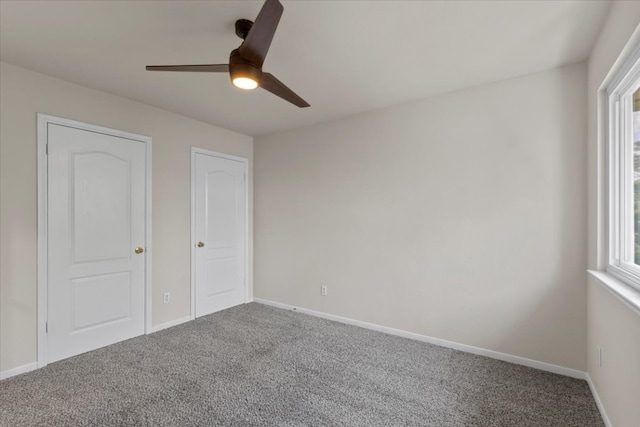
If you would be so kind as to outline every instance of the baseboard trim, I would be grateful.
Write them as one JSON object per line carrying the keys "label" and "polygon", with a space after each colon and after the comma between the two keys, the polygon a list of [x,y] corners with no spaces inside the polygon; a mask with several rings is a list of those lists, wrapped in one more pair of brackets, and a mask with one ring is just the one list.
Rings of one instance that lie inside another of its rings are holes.
{"label": "baseboard trim", "polygon": [[590,377],[589,373],[586,373],[586,380],[588,384],[597,406],[606,427],[612,427],[612,423],[610,421],[606,412],[603,404],[597,392],[595,385]]}
{"label": "baseboard trim", "polygon": [[151,333],[157,332],[165,329],[185,323],[189,321],[193,320],[191,316],[192,315],[190,315],[175,320],[163,323],[158,325],[152,326],[148,334]]}
{"label": "baseboard trim", "polygon": [[0,371],[0,380],[2,380],[18,375],[32,371],[38,369],[38,362],[34,362],[4,371]]}
{"label": "baseboard trim", "polygon": [[268,300],[258,298],[254,298],[254,302],[287,310],[291,310],[321,318],[377,331],[389,334],[407,338],[461,351],[521,365],[579,379],[586,380],[587,376],[586,372],[553,364],[495,351],[450,341],[379,325],[339,316]]}
{"label": "baseboard trim", "polygon": [[[34,362],[25,365],[3,371],[0,371],[0,380],[2,380],[38,369],[39,369],[38,362]],[[187,316],[182,318],[151,327],[151,329],[146,333],[148,334],[152,333],[178,325],[186,322],[192,320],[190,316]]]}

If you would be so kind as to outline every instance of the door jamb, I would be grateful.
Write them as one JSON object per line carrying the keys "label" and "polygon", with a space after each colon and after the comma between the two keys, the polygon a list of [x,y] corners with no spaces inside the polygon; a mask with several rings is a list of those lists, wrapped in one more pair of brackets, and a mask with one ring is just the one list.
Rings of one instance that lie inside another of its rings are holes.
{"label": "door jamb", "polygon": [[248,257],[249,253],[249,193],[248,170],[248,158],[241,157],[191,146],[191,151],[191,275],[191,292],[191,311],[190,316],[191,320],[195,320],[195,306],[196,302],[195,293],[195,249],[196,245],[195,226],[195,164],[196,154],[201,154],[240,162],[244,164],[245,190],[245,203],[244,218],[245,224],[244,273],[244,291],[245,296],[244,301],[245,303],[249,302],[249,261]]}
{"label": "door jamb", "polygon": [[48,219],[48,165],[47,156],[48,124],[55,124],[108,135],[132,140],[144,143],[146,150],[145,165],[146,169],[145,184],[145,251],[146,255],[145,274],[145,291],[144,312],[145,334],[151,333],[152,311],[151,277],[152,271],[152,217],[151,213],[152,205],[151,201],[152,189],[152,138],[150,137],[63,118],[45,114],[37,113],[37,278],[37,361],[38,369],[48,364],[47,341],[48,299],[48,231],[47,227]]}

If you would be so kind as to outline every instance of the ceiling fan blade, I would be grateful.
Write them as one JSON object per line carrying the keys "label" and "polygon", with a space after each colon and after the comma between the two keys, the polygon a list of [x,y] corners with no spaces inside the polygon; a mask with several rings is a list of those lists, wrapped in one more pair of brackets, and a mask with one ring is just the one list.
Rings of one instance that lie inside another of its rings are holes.
{"label": "ceiling fan blade", "polygon": [[310,105],[303,99],[276,78],[276,77],[269,73],[262,73],[262,77],[260,83],[260,87],[301,108],[309,107]]}
{"label": "ceiling fan blade", "polygon": [[280,19],[283,12],[283,5],[277,0],[266,0],[242,45],[240,46],[239,51],[240,55],[245,59],[259,67],[263,65],[267,53],[273,38]]}
{"label": "ceiling fan blade", "polygon": [[146,70],[153,71],[175,71],[198,72],[229,72],[229,64],[205,64],[203,65],[164,65],[146,66]]}

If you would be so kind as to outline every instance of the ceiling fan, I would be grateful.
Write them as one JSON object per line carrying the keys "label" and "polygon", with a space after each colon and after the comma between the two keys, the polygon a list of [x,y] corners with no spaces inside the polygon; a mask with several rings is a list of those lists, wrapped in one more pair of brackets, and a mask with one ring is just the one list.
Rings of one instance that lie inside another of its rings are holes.
{"label": "ceiling fan", "polygon": [[177,65],[162,65],[146,66],[146,70],[155,71],[217,72],[229,72],[233,85],[241,89],[250,90],[260,87],[301,108],[310,107],[308,103],[271,74],[262,71],[262,66],[284,9],[279,0],[266,0],[255,21],[240,19],[236,21],[235,26],[236,35],[244,40],[240,47],[231,51],[229,64]]}

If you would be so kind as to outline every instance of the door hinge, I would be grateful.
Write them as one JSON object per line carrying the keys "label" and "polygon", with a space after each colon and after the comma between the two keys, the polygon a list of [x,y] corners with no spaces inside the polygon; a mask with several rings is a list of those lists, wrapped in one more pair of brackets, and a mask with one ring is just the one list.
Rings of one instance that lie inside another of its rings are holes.
{"label": "door hinge", "polygon": [[45,332],[48,333],[48,322],[45,322]]}
{"label": "door hinge", "polygon": [[45,154],[48,155],[48,142],[45,146]]}

